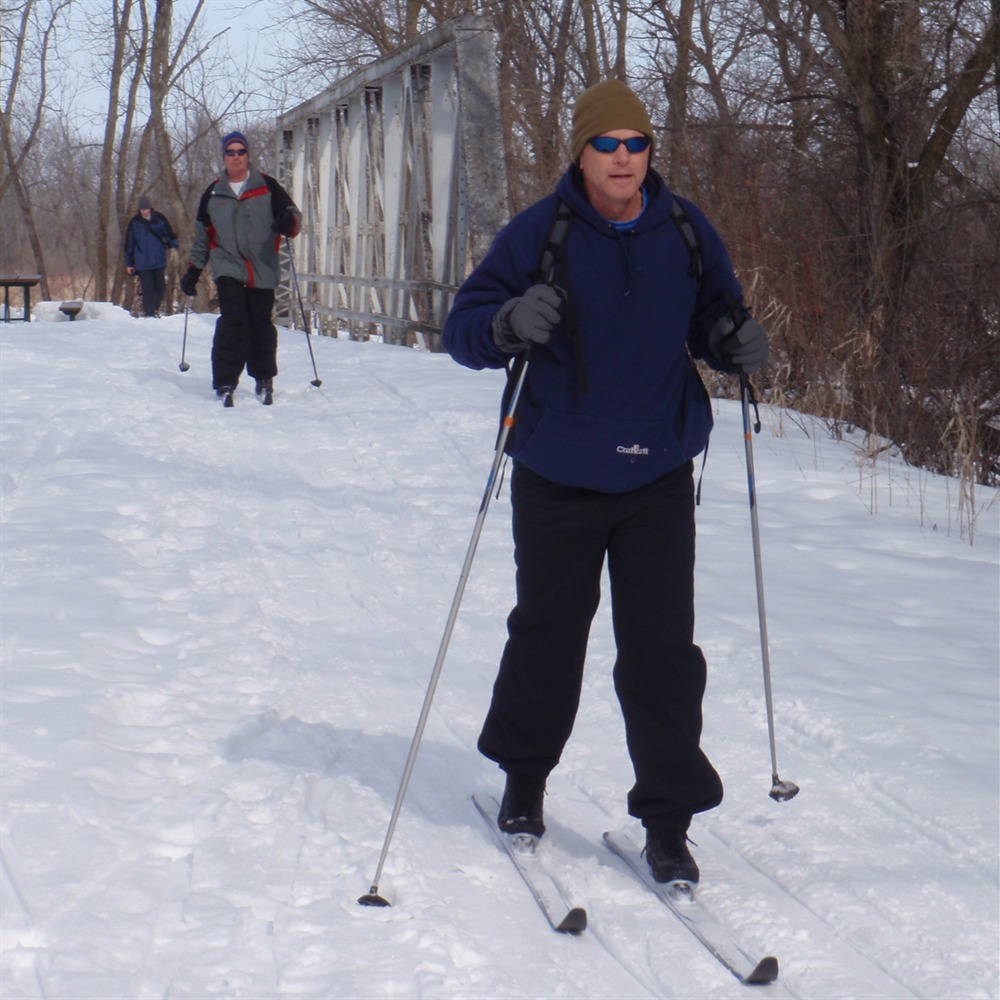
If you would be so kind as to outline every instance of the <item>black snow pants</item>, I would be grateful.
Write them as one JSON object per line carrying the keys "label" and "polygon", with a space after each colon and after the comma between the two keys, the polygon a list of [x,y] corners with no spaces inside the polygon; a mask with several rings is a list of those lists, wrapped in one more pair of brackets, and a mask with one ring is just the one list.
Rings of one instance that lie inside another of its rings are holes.
{"label": "black snow pants", "polygon": [[165,293],[165,268],[152,268],[137,271],[140,282],[143,313],[145,317],[155,317],[159,310]]}
{"label": "black snow pants", "polygon": [[511,480],[516,572],[516,605],[508,617],[508,636],[479,743],[480,751],[505,769],[545,777],[557,764],[573,727],[580,697],[590,626],[599,604],[602,569],[606,555],[610,580],[612,620],[617,652],[613,678],[625,723],[627,744],[636,780],[628,795],[628,810],[647,826],[685,824],[692,814],[714,808],[722,799],[722,782],[700,746],[706,666],[701,650],[693,641],[695,532],[693,468],[691,462],[646,487],[622,495],[557,485],[515,462]]}
{"label": "black snow pants", "polygon": [[272,321],[275,293],[273,289],[249,288],[234,278],[220,277],[216,283],[220,312],[216,325],[211,355],[214,389],[229,385],[235,389],[245,365],[248,376],[258,379],[272,379],[277,373],[277,331]]}

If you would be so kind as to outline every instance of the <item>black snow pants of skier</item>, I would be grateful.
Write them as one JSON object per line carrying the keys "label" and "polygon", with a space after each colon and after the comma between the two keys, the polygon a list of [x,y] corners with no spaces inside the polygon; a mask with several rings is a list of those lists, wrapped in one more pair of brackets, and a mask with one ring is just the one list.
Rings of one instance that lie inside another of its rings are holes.
{"label": "black snow pants of skier", "polygon": [[272,379],[276,374],[277,331],[272,321],[275,293],[273,289],[250,288],[234,278],[221,277],[216,282],[220,311],[220,316],[216,323],[211,356],[214,389],[224,386],[236,387],[245,365],[248,376],[258,379]]}
{"label": "black snow pants of skier", "polygon": [[505,770],[545,777],[555,767],[570,736],[578,709],[590,626],[600,601],[602,567],[607,556],[610,581],[612,620],[617,652],[613,678],[625,723],[627,744],[636,780],[628,796],[628,811],[648,826],[686,825],[692,814],[714,808],[722,799],[722,782],[700,746],[706,666],[701,650],[693,641],[695,531],[692,463],[645,487],[625,494],[609,494],[555,484],[515,462],[511,480],[516,571],[516,605],[508,617],[508,636],[478,749]]}
{"label": "black snow pants of skier", "polygon": [[141,269],[137,273],[140,280],[141,293],[143,313],[145,317],[155,317],[159,311],[165,293],[165,268],[160,268]]}

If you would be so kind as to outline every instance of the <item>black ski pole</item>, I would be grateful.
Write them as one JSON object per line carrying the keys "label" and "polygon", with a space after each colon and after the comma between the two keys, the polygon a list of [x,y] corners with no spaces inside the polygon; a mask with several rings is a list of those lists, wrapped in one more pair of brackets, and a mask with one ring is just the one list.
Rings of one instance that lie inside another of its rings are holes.
{"label": "black ski pole", "polygon": [[291,272],[300,310],[310,356],[315,377],[310,383],[315,387],[319,387],[323,384],[317,373],[315,358],[311,343],[309,326],[306,321],[306,316],[299,288],[291,245],[290,238],[286,235],[286,247],[289,257]]}
{"label": "black ski pole", "polygon": [[528,369],[527,351],[498,437],[493,460],[458,583],[409,752],[389,823],[375,875],[369,892],[358,899],[359,904],[369,906],[387,906],[391,905],[378,891],[380,878],[417,755],[459,609],[489,505],[491,496],[504,455],[504,449]]}
{"label": "black ski pole", "polygon": [[[794,797],[801,790],[795,783],[782,780],[778,777],[774,718],[763,581],[763,577],[752,446],[752,437],[749,412],[752,401],[756,410],[756,405],[748,375],[740,374],[740,386],[742,413],[751,518],[751,524],[764,684],[772,773],[772,786],[769,796],[776,801],[786,801]],[[759,414],[752,431],[760,433]]]}
{"label": "black ski pole", "polygon": [[183,373],[189,371],[190,365],[185,361],[188,320],[190,298],[185,296],[184,328],[183,326],[182,354],[178,369]]}

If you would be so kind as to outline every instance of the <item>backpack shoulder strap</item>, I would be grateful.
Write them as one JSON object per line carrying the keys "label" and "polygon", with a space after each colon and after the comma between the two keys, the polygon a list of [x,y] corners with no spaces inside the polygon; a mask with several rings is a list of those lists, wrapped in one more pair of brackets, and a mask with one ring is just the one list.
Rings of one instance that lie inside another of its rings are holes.
{"label": "backpack shoulder strap", "polygon": [[[696,280],[700,281],[703,271],[702,257],[696,233],[691,222],[679,201],[675,195],[671,207],[672,217],[689,251],[690,259],[688,275]],[[705,467],[707,461],[708,441],[703,453],[701,470],[698,479],[695,496],[695,504],[700,506],[703,479]]]}
{"label": "backpack shoulder strap", "polygon": [[[559,199],[551,227],[542,248],[536,273],[536,280],[554,286],[557,265],[563,257],[565,239],[572,220],[572,211],[563,200]],[[509,399],[509,394],[517,380],[521,367],[525,363],[526,355],[523,351],[512,356],[507,366],[507,383],[503,399],[502,412],[506,412]],[[574,337],[574,344],[578,367],[582,364]],[[568,289],[563,289],[567,294],[567,308],[571,310],[572,304]],[[575,323],[570,322],[570,327],[575,327]]]}
{"label": "backpack shoulder strap", "polygon": [[568,230],[572,220],[572,212],[566,203],[560,199],[558,203],[554,219],[541,253],[537,273],[540,281],[551,284],[554,280],[555,266],[560,258]]}
{"label": "backpack shoulder strap", "polygon": [[690,263],[688,271],[689,276],[699,281],[703,272],[702,258],[697,236],[691,222],[678,199],[674,196],[671,207],[672,218],[689,251],[690,257]]}
{"label": "backpack shoulder strap", "polygon": [[554,286],[557,264],[562,264],[560,279],[561,283],[560,289],[565,297],[565,324],[567,334],[572,345],[581,391],[587,392],[587,378],[582,349],[577,328],[572,291],[569,282],[569,276],[565,263],[565,240],[574,215],[566,203],[560,199],[549,234],[541,254],[538,271],[539,280]]}

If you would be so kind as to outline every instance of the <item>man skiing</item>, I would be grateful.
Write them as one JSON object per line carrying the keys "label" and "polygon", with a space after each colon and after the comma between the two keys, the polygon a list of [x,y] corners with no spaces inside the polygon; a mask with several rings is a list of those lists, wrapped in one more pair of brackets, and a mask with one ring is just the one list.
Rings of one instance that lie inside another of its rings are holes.
{"label": "man skiing", "polygon": [[[613,674],[635,776],[627,807],[646,829],[646,856],[656,880],[698,882],[699,870],[686,844],[692,816],[720,804],[723,784],[700,746],[706,663],[693,639],[695,542],[693,458],[705,448],[712,423],[710,405],[691,356],[730,373],[754,372],[766,363],[767,336],[743,305],[742,292],[722,240],[695,204],[676,198],[693,239],[686,239],[676,216],[675,197],[650,164],[654,132],[645,106],[623,82],[611,79],[584,90],[574,106],[570,165],[554,192],[512,218],[459,291],[444,327],[443,344],[455,360],[475,370],[515,365],[531,351],[530,366],[506,448],[513,461],[511,488],[517,602],[508,618],[508,636],[478,748],[507,774],[497,825],[505,832],[542,836],[544,787],[571,733],[578,705],[590,626],[599,604],[602,570],[607,559],[617,657]],[[572,217],[549,274],[536,273],[561,203]],[[698,268],[692,265],[692,243],[697,244]]]}
{"label": "man skiing", "polygon": [[256,170],[249,161],[249,142],[241,132],[233,130],[222,139],[224,175],[213,181],[199,200],[189,266],[180,283],[185,295],[194,296],[201,272],[210,259],[221,312],[215,328],[212,351],[213,387],[226,406],[232,406],[233,394],[244,368],[255,379],[257,396],[268,406],[273,398],[273,380],[277,373],[277,331],[272,320],[276,286],[280,278],[278,253],[281,237],[295,237],[300,230],[301,214],[283,187],[273,178]]}

